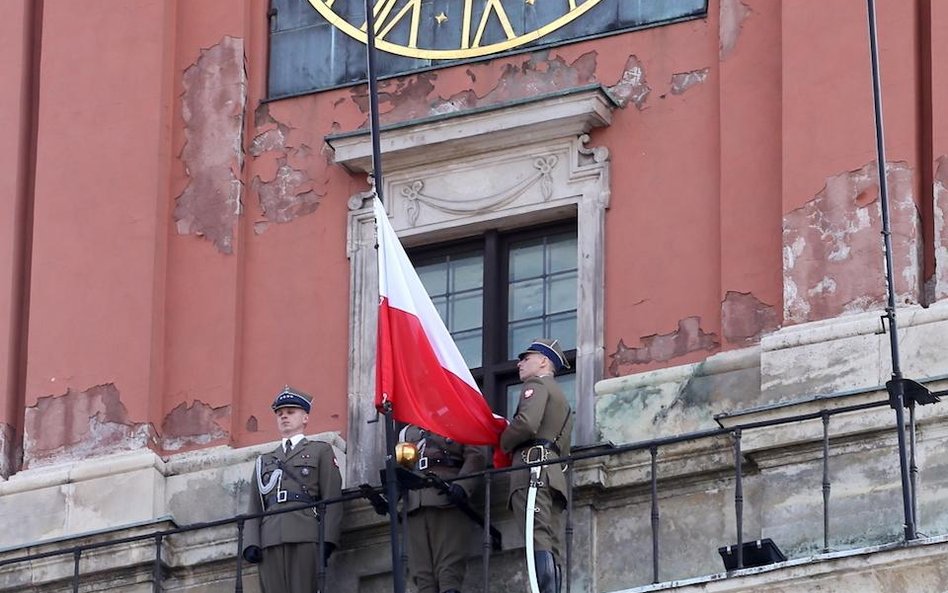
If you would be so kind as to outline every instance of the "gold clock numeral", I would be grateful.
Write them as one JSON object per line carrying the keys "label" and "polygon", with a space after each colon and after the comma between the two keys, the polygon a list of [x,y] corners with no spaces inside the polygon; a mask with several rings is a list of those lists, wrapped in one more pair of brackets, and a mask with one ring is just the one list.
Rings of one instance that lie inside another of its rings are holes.
{"label": "gold clock numeral", "polygon": [[500,0],[486,0],[484,10],[473,41],[471,47],[479,47],[482,36],[492,12],[496,12],[497,17],[506,35],[508,40],[515,38],[516,34],[513,30],[508,16]]}
{"label": "gold clock numeral", "polygon": [[[373,7],[373,14],[375,18],[376,39],[383,39],[405,16],[411,10],[411,18],[408,43],[407,47],[416,49],[420,22],[421,0],[410,0],[388,21],[388,17],[399,0],[377,0]],[[361,29],[364,33],[367,29],[367,23],[363,22]]]}
{"label": "gold clock numeral", "polygon": [[[507,51],[535,41],[579,18],[603,0],[538,0],[552,2],[559,7],[560,14],[531,30],[516,31],[504,6],[517,2],[535,4],[536,0],[454,0],[452,10],[442,18],[436,17],[437,26],[446,25],[460,28],[459,44],[454,48],[418,47],[421,27],[433,25],[433,22],[421,23],[422,0],[373,0],[372,9],[375,18],[376,46],[379,50],[411,58],[442,60],[472,58]],[[349,21],[340,13],[346,11],[334,6],[339,3],[344,9],[347,3],[334,0],[309,0],[310,4],[333,25],[361,43],[367,43],[367,26],[365,22],[358,26],[358,21]],[[503,31],[504,37],[494,40],[485,40],[487,25],[495,22]],[[408,42],[389,40],[394,30],[403,31],[408,28]],[[475,2],[482,9],[475,23],[474,8]],[[461,9],[461,18],[456,19],[453,10]],[[351,3],[362,0],[346,0]]]}

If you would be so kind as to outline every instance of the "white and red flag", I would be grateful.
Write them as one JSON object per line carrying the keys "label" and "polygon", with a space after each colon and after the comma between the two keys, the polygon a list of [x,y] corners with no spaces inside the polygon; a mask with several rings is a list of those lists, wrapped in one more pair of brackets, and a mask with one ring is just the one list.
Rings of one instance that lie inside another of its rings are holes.
{"label": "white and red flag", "polygon": [[420,426],[461,443],[471,445],[490,445],[495,447],[495,464],[499,463],[499,436],[507,425],[506,419],[493,413],[481,393],[456,345],[426,291],[389,222],[383,204],[376,198],[374,204],[378,241],[379,290],[380,296],[376,369],[376,407],[381,408],[385,402],[390,402],[395,420]]}

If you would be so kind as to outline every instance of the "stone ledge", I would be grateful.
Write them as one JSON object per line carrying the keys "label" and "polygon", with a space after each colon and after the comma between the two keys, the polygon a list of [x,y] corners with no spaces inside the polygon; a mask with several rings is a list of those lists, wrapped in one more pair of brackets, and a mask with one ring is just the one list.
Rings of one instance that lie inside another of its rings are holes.
{"label": "stone ledge", "polygon": [[[720,573],[698,578],[674,581],[621,590],[613,593],[649,593],[659,591],[675,591],[679,593],[751,593],[779,588],[780,593],[808,593],[814,591],[815,580],[819,578],[820,588],[840,593],[889,593],[893,591],[948,591],[948,576],[942,568],[948,561],[948,536],[919,539],[911,543],[894,543],[838,552],[833,552],[727,573]],[[931,587],[938,582],[937,588]]]}
{"label": "stone ledge", "polygon": [[[380,138],[381,151],[385,158],[385,170],[459,158],[463,156],[501,150],[522,144],[526,136],[533,143],[583,134],[595,127],[609,125],[616,104],[601,85],[596,84],[482,108],[450,113],[382,127]],[[335,163],[345,166],[350,172],[370,172],[372,168],[372,144],[366,129],[326,136],[325,140],[334,152]]]}

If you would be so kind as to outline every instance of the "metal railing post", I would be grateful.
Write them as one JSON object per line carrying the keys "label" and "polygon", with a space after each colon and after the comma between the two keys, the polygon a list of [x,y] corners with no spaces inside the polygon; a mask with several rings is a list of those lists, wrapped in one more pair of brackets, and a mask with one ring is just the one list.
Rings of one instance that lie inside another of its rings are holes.
{"label": "metal railing post", "polygon": [[79,589],[80,561],[82,549],[76,549],[73,554],[74,558],[74,571],[72,583],[72,587],[73,593],[78,593]]}
{"label": "metal railing post", "polygon": [[490,556],[492,547],[492,543],[490,531],[491,519],[491,494],[492,474],[488,473],[484,475],[484,522],[482,546],[482,563],[483,589],[484,593],[490,593],[489,582],[489,576]]}
{"label": "metal railing post", "polygon": [[822,486],[823,508],[823,525],[824,539],[823,552],[829,552],[829,503],[831,487],[829,476],[829,413],[824,410],[822,415],[823,433],[823,469]]}
{"label": "metal railing post", "polygon": [[153,591],[156,593],[161,593],[162,589],[161,582],[162,578],[161,563],[161,551],[163,538],[163,534],[160,533],[155,536],[156,550],[155,557],[153,563]]}
{"label": "metal railing post", "polygon": [[659,583],[659,523],[660,519],[657,494],[657,457],[658,449],[655,445],[650,448],[651,464],[651,519],[652,545],[653,583]]}
{"label": "metal railing post", "polygon": [[243,544],[245,521],[240,519],[237,523],[237,529],[238,533],[237,538],[237,548],[235,593],[243,593],[242,576]]}
{"label": "metal railing post", "polygon": [[738,428],[732,432],[734,443],[734,459],[736,476],[735,493],[736,528],[737,538],[736,551],[737,569],[743,568],[743,493],[742,474],[741,429]]}
{"label": "metal railing post", "polygon": [[571,463],[566,473],[567,487],[566,508],[565,545],[566,549],[565,568],[565,587],[566,593],[571,593],[572,569],[572,559],[573,519],[572,515],[573,507],[573,467]]}

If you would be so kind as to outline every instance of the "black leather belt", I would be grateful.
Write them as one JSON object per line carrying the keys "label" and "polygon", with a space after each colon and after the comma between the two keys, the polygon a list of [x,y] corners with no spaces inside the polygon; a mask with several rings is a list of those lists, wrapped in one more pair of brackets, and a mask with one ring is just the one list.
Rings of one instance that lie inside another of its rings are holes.
{"label": "black leather belt", "polygon": [[265,497],[264,501],[267,508],[279,503],[290,502],[297,502],[312,503],[317,501],[313,497],[307,494],[287,491],[275,491],[275,492]]}
{"label": "black leather belt", "polygon": [[424,457],[419,459],[418,465],[418,469],[423,471],[432,466],[441,466],[455,468],[459,468],[463,466],[463,460],[446,457],[446,458]]}

